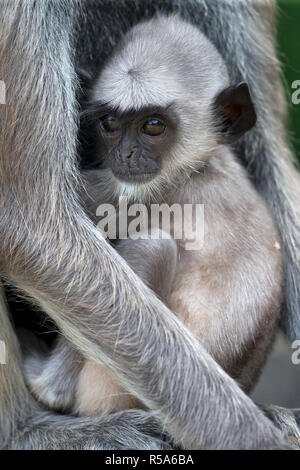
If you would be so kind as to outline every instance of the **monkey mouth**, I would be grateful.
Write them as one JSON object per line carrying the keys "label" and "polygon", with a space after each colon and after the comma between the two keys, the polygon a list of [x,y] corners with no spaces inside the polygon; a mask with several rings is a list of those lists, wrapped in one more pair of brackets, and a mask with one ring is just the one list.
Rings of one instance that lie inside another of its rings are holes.
{"label": "monkey mouth", "polygon": [[120,181],[122,182],[133,183],[139,184],[151,181],[157,174],[157,172],[150,172],[130,173],[121,173],[113,171],[114,176]]}

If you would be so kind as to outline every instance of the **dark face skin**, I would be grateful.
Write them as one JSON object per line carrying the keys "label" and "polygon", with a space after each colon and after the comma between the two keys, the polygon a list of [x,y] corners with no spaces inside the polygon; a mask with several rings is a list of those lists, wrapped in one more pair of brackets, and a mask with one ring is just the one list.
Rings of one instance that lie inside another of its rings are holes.
{"label": "dark face skin", "polygon": [[143,183],[151,180],[160,172],[163,155],[174,145],[176,130],[176,118],[169,109],[151,108],[142,110],[130,112],[125,114],[121,114],[108,109],[103,109],[100,115],[99,114],[95,120],[100,140],[100,145],[103,163],[102,168],[110,168],[116,178],[123,182],[138,183]]}
{"label": "dark face skin", "polygon": [[[82,169],[103,168],[110,168],[115,176],[121,181],[135,183],[143,183],[151,180],[161,171],[162,163],[178,139],[177,133],[180,121],[173,103],[165,108],[153,107],[122,113],[98,102],[92,102],[82,114],[83,119],[81,127],[80,144],[88,165],[82,165]],[[242,82],[225,89],[218,95],[212,105],[214,110],[216,125],[216,132],[221,143],[229,144],[235,142],[238,138],[255,125],[256,115],[247,84]]]}

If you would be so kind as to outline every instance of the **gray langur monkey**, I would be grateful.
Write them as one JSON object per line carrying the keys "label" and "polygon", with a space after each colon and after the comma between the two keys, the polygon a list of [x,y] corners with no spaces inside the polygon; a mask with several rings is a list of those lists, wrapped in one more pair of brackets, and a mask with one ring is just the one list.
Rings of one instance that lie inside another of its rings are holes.
{"label": "gray langur monkey", "polygon": [[[146,404],[150,411],[127,411],[92,419],[59,414],[44,408],[29,392],[22,373],[20,349],[3,291],[1,295],[0,322],[0,340],[6,344],[7,364],[0,364],[0,449],[148,449],[169,448],[170,444],[161,437],[162,423],[175,441],[189,448],[285,448],[282,434],[222,370],[182,323],[145,286],[116,252],[106,243],[80,208],[76,191],[78,178],[76,139],[78,126],[76,66],[92,71],[101,65],[121,36],[134,24],[160,11],[175,11],[198,26],[215,45],[226,62],[232,83],[238,83],[242,76],[250,86],[258,118],[257,125],[237,142],[236,151],[275,217],[280,234],[286,275],[283,321],[291,337],[298,338],[300,330],[299,299],[299,202],[300,196],[299,177],[293,165],[284,125],[286,108],[275,49],[275,1],[213,0],[77,0],[44,0],[15,2],[3,0],[0,5],[0,78],[6,85],[6,104],[0,106],[0,262],[2,273],[45,311],[57,324],[61,331],[86,358],[108,366],[126,385],[126,389]],[[272,418],[280,428],[297,430],[297,413],[291,410],[282,420]],[[122,331],[114,328],[122,323]]]}
{"label": "gray langur monkey", "polygon": [[[139,222],[150,232],[147,240],[117,239],[116,249],[138,275],[166,304],[186,326],[227,373],[235,379],[247,393],[251,388],[263,363],[277,323],[282,303],[283,275],[279,236],[264,202],[252,185],[230,145],[255,125],[256,116],[247,85],[243,82],[231,87],[225,62],[210,41],[195,27],[175,15],[158,17],[139,24],[127,33],[95,80],[90,95],[90,104],[84,115],[98,137],[98,160],[103,168],[91,170],[85,173],[87,191],[86,208],[94,220],[99,204],[113,203],[121,220],[124,215],[118,206],[119,196],[127,197],[130,203],[144,203],[149,210]],[[25,369],[31,389],[46,405],[85,415],[100,415],[141,406],[137,398],[126,391],[126,384],[121,385],[106,367],[81,359],[63,337],[48,360],[28,357]],[[171,208],[178,204],[166,239],[160,239],[162,226],[150,220],[151,205],[163,203]],[[203,204],[205,209],[204,242],[202,248],[195,218],[185,223],[182,218],[186,204]],[[179,239],[172,238],[177,232]],[[196,238],[191,242],[192,233]]]}

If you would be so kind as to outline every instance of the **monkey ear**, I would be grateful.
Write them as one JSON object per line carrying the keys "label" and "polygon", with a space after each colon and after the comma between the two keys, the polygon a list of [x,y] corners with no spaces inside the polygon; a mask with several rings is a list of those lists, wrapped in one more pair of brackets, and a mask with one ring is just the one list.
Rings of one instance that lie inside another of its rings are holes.
{"label": "monkey ear", "polygon": [[243,82],[237,85],[228,87],[218,95],[215,101],[215,105],[218,121],[221,122],[221,140],[225,143],[230,143],[234,142],[246,132],[252,128],[255,125],[257,117],[247,84]]}

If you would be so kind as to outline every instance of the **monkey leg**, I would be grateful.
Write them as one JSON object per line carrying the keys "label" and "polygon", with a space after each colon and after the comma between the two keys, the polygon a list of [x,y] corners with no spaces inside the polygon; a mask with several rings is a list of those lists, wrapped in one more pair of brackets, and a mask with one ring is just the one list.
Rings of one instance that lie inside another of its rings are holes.
{"label": "monkey leg", "polygon": [[23,368],[27,386],[39,402],[51,409],[59,411],[75,413],[81,416],[101,416],[125,410],[136,408],[143,409],[142,404],[125,389],[106,367],[85,359],[81,353],[73,347],[71,343],[62,336],[58,339],[57,343],[51,351],[45,352],[31,335],[22,335],[22,342],[24,358]]}
{"label": "monkey leg", "polygon": [[74,348],[71,343],[63,337],[59,338],[57,343],[48,354],[33,345],[34,341],[30,336],[24,349],[24,373],[28,387],[39,402],[54,410],[73,413],[83,416],[101,416],[133,408],[142,408],[141,403],[129,393],[109,371],[106,367],[89,360],[85,360],[82,354]]}
{"label": "monkey leg", "polygon": [[26,379],[26,383],[30,390],[39,402],[54,410],[70,412],[74,401],[75,386],[78,375],[84,363],[84,359],[81,353],[73,347],[71,343],[61,336],[59,337],[56,345],[49,352],[42,349],[38,341],[32,334],[24,338],[24,334],[21,340],[23,351],[23,371]]}

